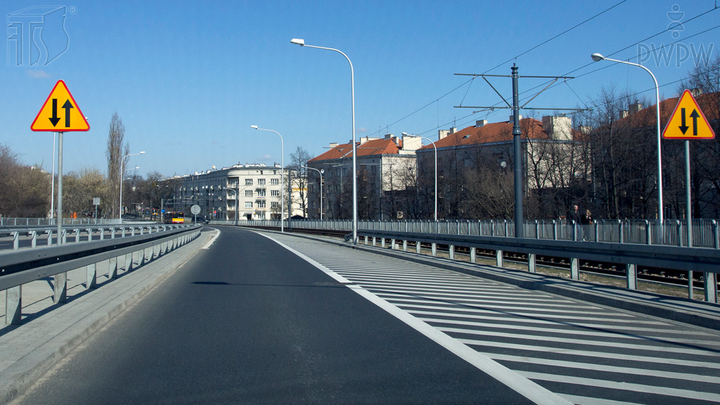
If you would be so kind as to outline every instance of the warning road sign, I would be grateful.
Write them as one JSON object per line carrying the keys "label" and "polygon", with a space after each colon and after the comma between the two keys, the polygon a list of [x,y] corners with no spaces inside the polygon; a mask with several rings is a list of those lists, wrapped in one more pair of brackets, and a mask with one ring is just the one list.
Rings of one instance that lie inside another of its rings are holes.
{"label": "warning road sign", "polygon": [[693,139],[713,139],[715,135],[707,119],[698,105],[695,99],[689,90],[685,90],[682,95],[674,111],[663,132],[663,138],[670,139],[682,139],[686,140]]}
{"label": "warning road sign", "polygon": [[43,105],[31,126],[31,130],[36,131],[62,132],[79,131],[89,131],[89,124],[63,81],[59,80]]}

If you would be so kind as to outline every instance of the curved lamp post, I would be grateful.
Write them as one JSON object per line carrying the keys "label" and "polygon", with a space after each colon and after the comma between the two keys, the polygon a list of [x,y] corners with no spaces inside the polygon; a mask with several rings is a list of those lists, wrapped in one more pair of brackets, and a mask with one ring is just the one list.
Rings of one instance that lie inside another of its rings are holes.
{"label": "curved lamp post", "polygon": [[130,156],[140,155],[145,153],[145,151],[141,151],[141,152],[133,154],[128,154],[123,157],[121,161],[120,176],[119,175],[120,181],[120,188],[119,211],[119,221],[121,225],[122,223],[122,194],[124,171],[124,167],[125,159],[129,157]]}
{"label": "curved lamp post", "polygon": [[316,171],[320,174],[320,201],[321,205],[320,210],[320,219],[322,222],[323,218],[323,179],[324,169],[321,170],[307,166],[301,166],[307,169],[308,169]]}
{"label": "curved lamp post", "polygon": [[282,135],[278,132],[274,130],[260,128],[256,125],[251,125],[251,128],[262,131],[273,132],[279,136],[281,140],[281,213],[280,217],[281,221],[281,232],[284,232],[284,186],[285,188],[284,181],[284,143]]}
{"label": "curved lamp post", "polygon": [[305,44],[304,39],[293,38],[290,42],[299,46],[332,51],[339,53],[345,57],[350,65],[351,77],[351,96],[352,118],[352,151],[353,157],[352,161],[353,195],[353,220],[352,224],[353,232],[353,244],[357,244],[358,239],[357,235],[358,225],[357,183],[357,154],[356,145],[355,122],[354,84],[354,69],[351,61],[347,55],[340,50],[332,48],[309,45]]}
{"label": "curved lamp post", "polygon": [[655,76],[649,69],[642,65],[632,62],[613,59],[605,57],[598,53],[593,53],[591,56],[594,62],[604,60],[635,66],[643,69],[649,73],[654,81],[656,92],[656,111],[657,133],[658,171],[658,218],[660,222],[661,230],[663,225],[663,191],[662,170],[661,147],[661,137],[660,108],[659,87]]}

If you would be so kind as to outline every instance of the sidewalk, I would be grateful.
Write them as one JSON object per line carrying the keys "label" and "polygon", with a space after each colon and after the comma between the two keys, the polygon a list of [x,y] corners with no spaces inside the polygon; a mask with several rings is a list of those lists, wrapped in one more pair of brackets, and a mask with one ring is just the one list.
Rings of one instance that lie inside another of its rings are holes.
{"label": "sidewalk", "polygon": [[[42,280],[23,286],[23,324],[18,326],[11,325],[0,329],[0,405],[8,402],[33,383],[57,362],[91,335],[142,297],[196,254],[205,243],[215,234],[211,231],[204,231],[198,238],[172,252],[147,263],[140,267],[136,267],[138,257],[134,257],[133,271],[127,272],[121,270],[117,279],[107,280],[107,263],[97,266],[98,288],[85,292],[85,268],[68,272],[68,297],[66,305],[53,306],[51,280]],[[4,326],[4,292],[1,296],[3,317],[0,321]]]}

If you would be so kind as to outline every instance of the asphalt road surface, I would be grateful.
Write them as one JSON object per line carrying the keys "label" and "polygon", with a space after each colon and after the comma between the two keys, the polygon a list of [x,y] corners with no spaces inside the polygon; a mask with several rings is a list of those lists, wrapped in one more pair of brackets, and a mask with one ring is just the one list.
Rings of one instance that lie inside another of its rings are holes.
{"label": "asphalt road surface", "polygon": [[449,404],[481,403],[513,404],[532,403],[526,398],[433,341],[304,260],[270,240],[253,232],[227,227],[208,250],[202,250],[172,276],[70,354],[16,402],[24,404],[142,404],[229,403],[270,404],[316,403]]}

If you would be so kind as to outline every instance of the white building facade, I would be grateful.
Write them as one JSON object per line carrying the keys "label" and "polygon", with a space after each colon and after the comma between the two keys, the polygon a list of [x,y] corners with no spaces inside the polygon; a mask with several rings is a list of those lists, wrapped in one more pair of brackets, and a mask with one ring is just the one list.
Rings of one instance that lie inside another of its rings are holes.
{"label": "white building facade", "polygon": [[[191,217],[190,207],[195,204],[199,205],[202,211],[199,215],[209,219],[222,220],[250,220],[277,219],[281,218],[282,169],[278,163],[271,166],[255,163],[253,164],[238,164],[220,169],[214,169],[164,179],[165,186],[173,187],[175,191],[174,197],[164,203],[167,211],[183,212],[186,216]],[[288,187],[288,177],[290,170],[285,169],[284,183],[285,205],[285,217],[303,214],[296,208],[290,208],[291,191]],[[295,200],[298,196],[292,196]]]}

